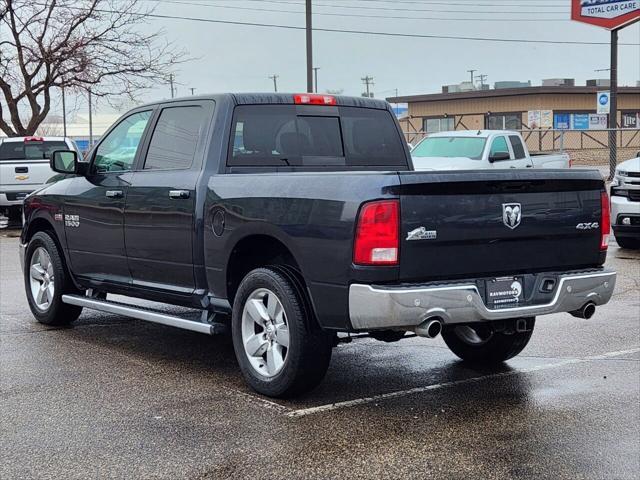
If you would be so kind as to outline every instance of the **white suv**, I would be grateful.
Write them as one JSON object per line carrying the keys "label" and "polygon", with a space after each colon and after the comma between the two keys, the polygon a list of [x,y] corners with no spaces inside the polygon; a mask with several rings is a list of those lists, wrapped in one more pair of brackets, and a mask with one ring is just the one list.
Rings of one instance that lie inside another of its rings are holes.
{"label": "white suv", "polygon": [[611,219],[614,233],[617,243],[623,248],[640,249],[640,151],[637,157],[621,163],[616,169],[615,176],[611,186]]}

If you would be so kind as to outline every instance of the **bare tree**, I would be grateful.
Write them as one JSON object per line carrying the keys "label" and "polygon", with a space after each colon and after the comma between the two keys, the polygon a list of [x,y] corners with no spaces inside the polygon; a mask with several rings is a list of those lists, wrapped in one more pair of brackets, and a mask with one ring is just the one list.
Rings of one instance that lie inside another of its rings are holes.
{"label": "bare tree", "polygon": [[69,91],[91,90],[94,96],[126,96],[133,99],[136,92],[160,82],[166,83],[172,65],[185,60],[185,54],[163,39],[164,31],[144,33],[149,27],[145,25],[151,12],[140,0],[0,0],[0,128],[7,136],[32,135],[50,112],[52,89],[64,87]]}

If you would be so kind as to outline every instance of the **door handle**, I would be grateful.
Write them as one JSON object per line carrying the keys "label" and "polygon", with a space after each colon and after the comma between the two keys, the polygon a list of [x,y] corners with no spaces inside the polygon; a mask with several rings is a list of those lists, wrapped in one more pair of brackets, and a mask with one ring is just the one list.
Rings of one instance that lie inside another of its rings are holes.
{"label": "door handle", "polygon": [[526,168],[533,168],[533,165],[529,164],[528,165],[527,163]]}
{"label": "door handle", "polygon": [[122,198],[123,196],[123,192],[120,190],[107,190],[105,193],[106,197],[111,198]]}
{"label": "door handle", "polygon": [[170,190],[169,193],[169,197],[172,199],[188,199],[190,196],[190,192],[187,190]]}

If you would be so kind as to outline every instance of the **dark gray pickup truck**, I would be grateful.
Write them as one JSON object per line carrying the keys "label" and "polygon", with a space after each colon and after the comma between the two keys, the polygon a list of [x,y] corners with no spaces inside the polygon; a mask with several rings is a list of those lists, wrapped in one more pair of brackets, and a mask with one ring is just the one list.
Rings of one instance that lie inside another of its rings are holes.
{"label": "dark gray pickup truck", "polygon": [[[268,396],[289,396],[312,388],[323,379],[336,343],[363,334],[388,342],[400,340],[408,331],[430,339],[440,334],[454,353],[472,365],[502,362],[518,354],[530,340],[536,316],[565,311],[587,319],[612,296],[617,274],[604,268],[609,230],[609,204],[600,173],[586,170],[415,172],[397,121],[386,102],[370,99],[304,94],[224,94],[160,102],[140,107],[124,115],[81,162],[72,151],[55,151],[50,165],[67,177],[32,194],[25,200],[25,224],[21,239],[25,289],[35,319],[49,325],[71,324],[85,307],[210,334],[231,330],[238,363],[250,387]],[[114,294],[186,307],[184,315],[111,298]]]}

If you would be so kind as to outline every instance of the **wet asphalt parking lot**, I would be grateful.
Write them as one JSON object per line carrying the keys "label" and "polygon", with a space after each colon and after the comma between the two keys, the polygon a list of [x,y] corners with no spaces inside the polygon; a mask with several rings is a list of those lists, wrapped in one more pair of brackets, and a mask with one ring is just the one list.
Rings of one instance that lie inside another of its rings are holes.
{"label": "wet asphalt parking lot", "polygon": [[54,329],[37,324],[27,308],[18,258],[16,231],[0,233],[0,479],[37,478],[295,479],[390,478],[496,479],[636,479],[640,477],[640,254],[611,245],[607,264],[619,273],[614,299],[587,322],[562,313],[539,319],[532,340],[523,353],[497,370],[474,370],[458,361],[441,340],[411,338],[391,345],[366,339],[337,347],[325,381],[314,391],[297,400],[271,401],[250,391],[243,382],[228,337],[212,337],[86,310],[72,329]]}

